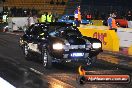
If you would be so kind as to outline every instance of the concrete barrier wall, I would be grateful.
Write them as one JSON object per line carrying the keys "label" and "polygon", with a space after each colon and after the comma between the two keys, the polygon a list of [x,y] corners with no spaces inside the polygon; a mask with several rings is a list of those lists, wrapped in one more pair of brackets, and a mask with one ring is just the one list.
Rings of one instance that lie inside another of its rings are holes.
{"label": "concrete barrier wall", "polygon": [[92,20],[93,24],[94,25],[99,26],[103,26],[103,20]]}
{"label": "concrete barrier wall", "polygon": [[132,28],[132,21],[128,21],[128,28]]}
{"label": "concrete barrier wall", "polygon": [[102,26],[90,25],[82,25],[81,23],[80,27],[82,28],[95,29],[99,29],[103,30],[101,29],[107,30],[110,28],[107,26]]}
{"label": "concrete barrier wall", "polygon": [[[9,17],[8,22],[10,32],[11,31],[18,30],[19,27],[22,27],[23,29],[23,27],[28,25],[28,17]],[[33,17],[29,18],[32,20],[33,20]],[[14,24],[13,25],[13,23],[14,23]]]}
{"label": "concrete barrier wall", "polygon": [[87,26],[83,27],[83,26],[79,28],[79,29],[84,36],[86,36],[100,39],[102,41],[103,49],[103,50],[114,51],[119,51],[119,47],[120,48],[124,47],[128,49],[128,54],[131,55],[132,55],[132,28],[118,28],[117,32],[115,32],[112,30],[108,30],[108,27],[106,26],[98,26],[90,25],[92,26]]}
{"label": "concrete barrier wall", "polygon": [[103,50],[115,51],[119,51],[119,39],[117,35],[114,30],[103,30],[93,29],[83,28],[79,28],[80,32],[85,36],[86,36],[99,39],[101,42],[102,40],[102,44]]}
{"label": "concrete barrier wall", "polygon": [[118,28],[117,33],[118,36],[120,41],[120,47],[130,47],[132,44],[132,28]]}

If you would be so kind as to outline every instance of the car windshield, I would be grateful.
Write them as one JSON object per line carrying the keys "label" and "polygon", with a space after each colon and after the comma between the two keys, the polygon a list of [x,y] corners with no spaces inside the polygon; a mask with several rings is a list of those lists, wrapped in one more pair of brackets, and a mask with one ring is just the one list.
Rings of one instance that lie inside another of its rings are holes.
{"label": "car windshield", "polygon": [[50,31],[49,35],[54,36],[60,36],[60,35],[64,37],[65,36],[70,36],[75,35],[80,37],[81,36],[82,36],[79,30],[75,28],[74,28],[71,26],[67,27],[59,27],[54,30],[55,31]]}
{"label": "car windshield", "polygon": [[42,33],[44,33],[44,27],[42,26],[37,27],[36,29],[34,29],[33,33],[34,31],[34,34],[38,35]]}
{"label": "car windshield", "polygon": [[[46,32],[46,26],[40,24],[36,24],[29,27],[29,30],[27,30],[27,32],[25,32],[29,34],[29,32],[30,32],[30,34],[32,34],[32,35],[40,35],[41,33],[45,33]],[[30,30],[30,31],[29,31]]]}
{"label": "car windshield", "polygon": [[69,16],[69,20],[74,20],[74,16]]}
{"label": "car windshield", "polygon": [[66,37],[69,36],[76,36],[81,37],[82,36],[80,32],[77,30],[68,30],[70,29],[60,32],[63,33],[61,35]]}

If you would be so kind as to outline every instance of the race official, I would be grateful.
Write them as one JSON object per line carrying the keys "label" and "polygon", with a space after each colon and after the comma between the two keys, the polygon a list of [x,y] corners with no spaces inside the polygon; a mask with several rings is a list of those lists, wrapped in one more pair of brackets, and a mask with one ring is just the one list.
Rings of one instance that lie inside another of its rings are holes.
{"label": "race official", "polygon": [[46,22],[47,20],[46,14],[43,14],[41,17],[41,22]]}
{"label": "race official", "polygon": [[50,12],[47,16],[47,22],[52,22],[52,17],[53,17],[51,13]]}
{"label": "race official", "polygon": [[81,14],[80,7],[79,5],[75,11],[74,10],[74,15],[76,26],[80,26],[81,20]]}

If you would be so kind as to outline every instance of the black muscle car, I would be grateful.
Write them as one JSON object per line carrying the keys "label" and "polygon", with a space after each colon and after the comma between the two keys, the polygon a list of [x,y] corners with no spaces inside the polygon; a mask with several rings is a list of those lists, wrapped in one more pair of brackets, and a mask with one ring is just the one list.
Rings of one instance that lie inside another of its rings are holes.
{"label": "black muscle car", "polygon": [[82,62],[80,61],[84,62],[89,65],[94,63],[99,53],[102,52],[102,46],[101,41],[97,39],[84,36],[81,33],[78,29],[78,28],[72,26],[72,24],[70,24],[55,22],[57,23],[37,23],[31,26],[26,30],[24,34],[20,39],[20,45],[22,48],[24,52],[25,57],[28,61],[29,60],[33,59],[31,58],[36,56],[37,58],[42,60],[43,61],[43,65],[45,68],[49,68],[51,67],[53,62]]}

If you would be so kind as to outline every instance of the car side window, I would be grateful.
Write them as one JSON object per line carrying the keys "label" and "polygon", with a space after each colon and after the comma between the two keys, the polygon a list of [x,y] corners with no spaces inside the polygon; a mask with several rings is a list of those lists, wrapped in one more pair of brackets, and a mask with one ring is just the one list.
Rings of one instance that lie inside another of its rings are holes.
{"label": "car side window", "polygon": [[34,26],[33,24],[32,26],[31,26],[26,30],[26,34],[29,35],[30,35],[32,34],[32,30]]}
{"label": "car side window", "polygon": [[34,28],[32,30],[32,35],[38,35],[39,32],[38,27],[39,26],[34,26]]}

